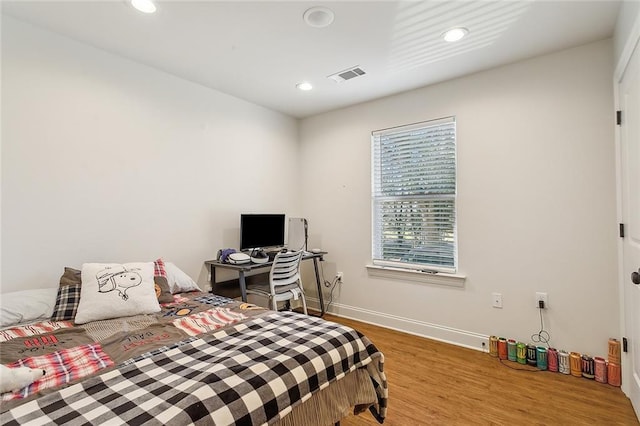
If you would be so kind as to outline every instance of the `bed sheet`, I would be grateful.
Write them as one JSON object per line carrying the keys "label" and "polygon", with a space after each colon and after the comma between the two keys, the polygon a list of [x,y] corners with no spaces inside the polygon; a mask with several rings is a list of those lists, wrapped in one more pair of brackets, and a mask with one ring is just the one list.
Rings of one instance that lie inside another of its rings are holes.
{"label": "bed sheet", "polygon": [[380,421],[385,417],[387,395],[382,355],[368,339],[350,328],[316,318],[290,312],[278,313],[206,293],[193,293],[175,296],[173,303],[164,304],[159,314],[106,320],[75,327],[69,322],[39,324],[0,332],[0,361],[4,364],[46,369],[47,373],[43,378],[18,393],[2,394],[2,424],[23,424],[29,421],[76,424],[94,423],[117,419],[128,424],[197,424],[214,419],[215,424],[269,424],[281,419],[315,393],[359,368],[366,368],[379,395],[372,412]]}

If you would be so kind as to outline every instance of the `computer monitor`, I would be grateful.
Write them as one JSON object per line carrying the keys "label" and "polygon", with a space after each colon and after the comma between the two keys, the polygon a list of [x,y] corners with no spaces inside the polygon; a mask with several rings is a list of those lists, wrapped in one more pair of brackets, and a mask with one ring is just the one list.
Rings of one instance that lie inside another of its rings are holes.
{"label": "computer monitor", "polygon": [[284,246],[285,240],[285,214],[241,214],[240,227],[240,250],[249,250],[257,248],[279,247]]}

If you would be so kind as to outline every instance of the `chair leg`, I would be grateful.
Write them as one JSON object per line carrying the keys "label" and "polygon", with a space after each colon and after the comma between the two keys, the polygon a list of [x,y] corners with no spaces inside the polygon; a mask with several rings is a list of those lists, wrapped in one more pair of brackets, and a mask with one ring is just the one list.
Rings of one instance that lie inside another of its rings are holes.
{"label": "chair leg", "polygon": [[304,294],[304,290],[301,277],[298,278],[298,283],[300,294],[300,296],[302,300],[303,307],[303,311],[305,315],[308,315],[307,307],[306,303],[306,299]]}

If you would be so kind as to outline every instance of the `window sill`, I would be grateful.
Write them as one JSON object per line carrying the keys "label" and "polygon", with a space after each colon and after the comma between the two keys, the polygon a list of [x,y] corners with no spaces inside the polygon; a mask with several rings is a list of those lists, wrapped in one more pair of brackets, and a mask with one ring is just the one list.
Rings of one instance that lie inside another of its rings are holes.
{"label": "window sill", "polygon": [[385,278],[406,281],[410,281],[447,286],[462,288],[466,280],[466,276],[456,274],[444,273],[440,272],[436,273],[430,273],[407,269],[389,267],[385,267],[374,265],[366,265],[369,277]]}

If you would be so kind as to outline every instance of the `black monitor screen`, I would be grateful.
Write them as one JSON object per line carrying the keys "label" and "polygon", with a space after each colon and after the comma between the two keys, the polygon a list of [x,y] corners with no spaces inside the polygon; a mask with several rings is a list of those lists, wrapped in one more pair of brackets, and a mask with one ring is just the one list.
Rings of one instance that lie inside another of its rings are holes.
{"label": "black monitor screen", "polygon": [[241,214],[240,235],[240,249],[245,250],[249,249],[279,246],[283,246],[285,242],[285,214]]}

